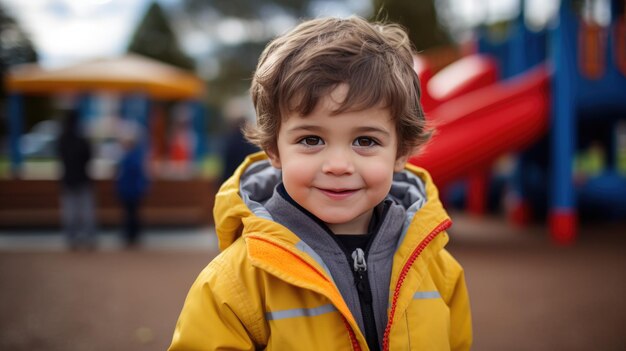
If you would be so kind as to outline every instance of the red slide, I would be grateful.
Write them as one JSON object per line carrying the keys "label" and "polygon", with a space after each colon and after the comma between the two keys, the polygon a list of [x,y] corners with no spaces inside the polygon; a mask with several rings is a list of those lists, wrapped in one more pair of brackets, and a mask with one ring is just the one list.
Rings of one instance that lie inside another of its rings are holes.
{"label": "red slide", "polygon": [[521,150],[534,142],[547,131],[549,120],[549,74],[546,65],[541,65],[525,73],[509,80],[499,82],[462,95],[440,105],[429,113],[429,119],[437,130],[432,140],[419,155],[411,157],[410,162],[429,170],[436,183],[440,186],[466,175],[470,172],[487,168],[502,154]]}

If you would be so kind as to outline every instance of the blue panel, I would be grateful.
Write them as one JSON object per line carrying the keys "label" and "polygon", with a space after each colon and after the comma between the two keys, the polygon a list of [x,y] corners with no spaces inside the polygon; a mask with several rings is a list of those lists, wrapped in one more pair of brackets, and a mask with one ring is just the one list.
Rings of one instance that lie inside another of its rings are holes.
{"label": "blue panel", "polygon": [[23,99],[20,94],[10,94],[8,101],[8,117],[9,139],[10,157],[12,174],[19,175],[23,161],[23,157],[20,146],[20,138],[22,134],[23,126],[23,108],[22,110]]}
{"label": "blue panel", "polygon": [[507,63],[508,68],[508,72],[507,76],[514,76],[524,71],[526,63],[525,57],[526,53],[525,26],[519,17],[511,23],[510,38],[508,41],[509,59]]}
{"label": "blue panel", "polygon": [[143,159],[149,155],[150,141],[150,101],[145,94],[137,93],[123,97],[120,108],[120,114],[123,119],[134,121],[141,130],[139,135],[141,139],[136,147],[140,149],[141,157]]}
{"label": "blue panel", "polygon": [[94,110],[95,98],[93,95],[87,94],[85,93],[80,95],[78,102],[79,116],[80,120],[79,123],[81,131],[84,131],[84,128],[96,114]]}
{"label": "blue panel", "polygon": [[120,113],[123,119],[131,120],[137,122],[144,132],[142,136],[147,144],[148,140],[149,142],[150,110],[151,106],[150,101],[146,95],[138,93],[126,96],[122,99],[121,109]]}
{"label": "blue panel", "polygon": [[207,121],[207,116],[206,111],[201,104],[197,101],[192,101],[188,103],[192,111],[193,117],[193,124],[197,139],[196,145],[196,149],[194,152],[194,157],[196,161],[200,161],[207,153],[207,133],[206,129]]}

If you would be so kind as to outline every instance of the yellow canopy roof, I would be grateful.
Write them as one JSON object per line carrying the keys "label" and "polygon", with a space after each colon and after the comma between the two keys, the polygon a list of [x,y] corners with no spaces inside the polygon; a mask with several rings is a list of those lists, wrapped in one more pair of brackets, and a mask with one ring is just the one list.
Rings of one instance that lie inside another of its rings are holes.
{"label": "yellow canopy roof", "polygon": [[30,64],[19,66],[9,72],[5,80],[5,84],[8,92],[25,93],[42,93],[47,94],[69,92],[100,91],[136,92],[145,93],[155,98],[172,99],[197,98],[204,92],[204,84],[197,76],[176,67],[149,58],[134,54],[124,56],[115,58],[97,59],[58,69],[47,70],[36,64]]}

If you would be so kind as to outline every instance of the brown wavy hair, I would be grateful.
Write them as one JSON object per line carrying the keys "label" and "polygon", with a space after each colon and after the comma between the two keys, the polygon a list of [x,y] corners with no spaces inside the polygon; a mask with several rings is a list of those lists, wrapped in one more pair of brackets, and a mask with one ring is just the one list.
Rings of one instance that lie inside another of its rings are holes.
{"label": "brown wavy hair", "polygon": [[398,139],[397,155],[402,156],[415,151],[430,138],[431,132],[426,126],[423,109],[420,103],[420,81],[413,68],[413,48],[405,31],[395,24],[370,23],[359,17],[353,16],[346,19],[332,18],[322,18],[305,21],[292,30],[270,42],[261,55],[251,85],[251,93],[257,116],[256,126],[249,126],[244,132],[249,141],[269,152],[277,153],[277,138],[282,119],[290,113],[298,113],[305,117],[312,112],[320,100],[341,84],[348,84],[347,96],[333,113],[337,114],[347,111],[358,111],[377,106],[388,108],[395,122]]}

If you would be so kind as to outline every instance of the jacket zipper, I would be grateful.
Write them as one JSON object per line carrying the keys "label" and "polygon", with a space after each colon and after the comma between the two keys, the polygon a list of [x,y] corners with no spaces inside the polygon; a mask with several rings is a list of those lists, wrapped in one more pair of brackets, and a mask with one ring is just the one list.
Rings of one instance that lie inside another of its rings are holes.
{"label": "jacket zipper", "polygon": [[349,324],[346,318],[342,315],[342,319],[345,326],[348,332],[350,341],[352,346],[352,350],[355,351],[361,351],[361,348],[359,344],[353,329],[352,328]]}
{"label": "jacket zipper", "polygon": [[389,336],[392,324],[393,324],[400,290],[409,271],[413,264],[430,242],[439,234],[451,226],[452,223],[450,219],[446,219],[431,231],[420,243],[414,250],[410,256],[407,262],[403,267],[401,271],[394,291],[390,310],[388,323],[385,329],[383,340],[383,351],[389,351]]}
{"label": "jacket zipper", "polygon": [[370,350],[375,351],[380,349],[378,339],[373,308],[373,301],[371,289],[367,275],[367,265],[364,251],[358,247],[352,254],[353,264],[353,273],[358,294],[365,331],[364,331]]}

